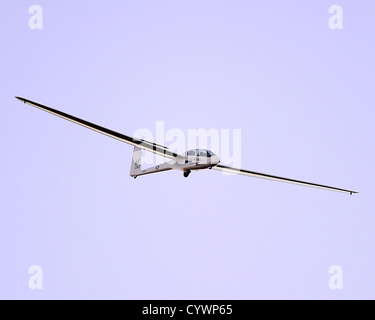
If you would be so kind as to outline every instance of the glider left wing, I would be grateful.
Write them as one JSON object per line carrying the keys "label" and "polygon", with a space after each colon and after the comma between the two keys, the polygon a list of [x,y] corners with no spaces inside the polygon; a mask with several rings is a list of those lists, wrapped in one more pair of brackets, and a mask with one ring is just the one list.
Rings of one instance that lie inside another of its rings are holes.
{"label": "glider left wing", "polygon": [[178,160],[184,159],[184,157],[173,152],[166,147],[158,144],[141,139],[128,136],[114,131],[100,126],[82,119],[76,117],[55,109],[21,97],[14,97],[25,103],[54,115],[70,121],[92,130],[108,136],[134,146],[171,159]]}

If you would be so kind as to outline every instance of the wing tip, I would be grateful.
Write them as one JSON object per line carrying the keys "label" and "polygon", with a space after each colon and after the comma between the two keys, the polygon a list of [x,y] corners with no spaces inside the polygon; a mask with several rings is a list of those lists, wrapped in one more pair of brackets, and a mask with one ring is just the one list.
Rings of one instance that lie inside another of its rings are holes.
{"label": "wing tip", "polygon": [[26,103],[26,99],[18,96],[15,96],[15,98],[25,103]]}

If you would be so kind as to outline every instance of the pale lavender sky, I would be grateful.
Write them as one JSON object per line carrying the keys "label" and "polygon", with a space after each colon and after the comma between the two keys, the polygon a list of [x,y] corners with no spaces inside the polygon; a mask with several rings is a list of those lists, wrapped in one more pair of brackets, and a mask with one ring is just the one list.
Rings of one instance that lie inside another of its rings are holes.
{"label": "pale lavender sky", "polygon": [[[2,167],[0,231],[0,299],[359,299],[375,299],[374,195],[375,1],[361,1],[106,1],[99,3],[84,1],[7,1],[2,1],[1,38],[1,123]],[[22,104],[14,98],[16,94],[130,135],[140,128],[155,130],[156,120],[164,121],[166,129],[242,129],[242,166],[247,169],[358,190],[359,195],[351,195],[238,176],[224,176],[215,171],[192,173],[188,180],[176,171],[132,179],[128,176],[132,147]],[[340,5],[343,10],[344,30],[331,30],[328,26],[330,5]],[[30,290],[28,269],[33,264],[43,268],[43,290]],[[39,4],[43,10],[43,30],[29,29],[29,6]],[[328,285],[332,264],[343,268],[343,290],[331,290]]]}

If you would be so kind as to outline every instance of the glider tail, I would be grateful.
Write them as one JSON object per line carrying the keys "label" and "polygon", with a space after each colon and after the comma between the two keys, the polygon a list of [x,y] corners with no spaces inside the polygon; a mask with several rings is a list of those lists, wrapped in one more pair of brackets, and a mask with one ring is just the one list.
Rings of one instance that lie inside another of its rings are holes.
{"label": "glider tail", "polygon": [[142,173],[141,165],[142,155],[142,149],[138,148],[140,147],[135,147],[133,152],[131,165],[130,172],[130,176],[135,178]]}
{"label": "glider tail", "polygon": [[142,149],[138,147],[135,147],[133,152],[131,165],[130,172],[130,176],[134,178],[137,178],[138,176],[150,174],[160,172],[171,170],[173,169],[170,163],[166,163],[158,165],[154,167],[147,168],[142,170],[141,162],[142,160]]}

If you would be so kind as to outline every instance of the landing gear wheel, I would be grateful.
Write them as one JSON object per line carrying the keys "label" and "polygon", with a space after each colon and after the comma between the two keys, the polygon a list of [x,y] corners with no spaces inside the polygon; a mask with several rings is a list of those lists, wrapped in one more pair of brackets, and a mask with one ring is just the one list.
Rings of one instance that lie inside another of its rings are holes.
{"label": "landing gear wheel", "polygon": [[188,171],[184,171],[183,176],[184,174],[185,179],[186,178],[190,175],[191,171],[190,170]]}

